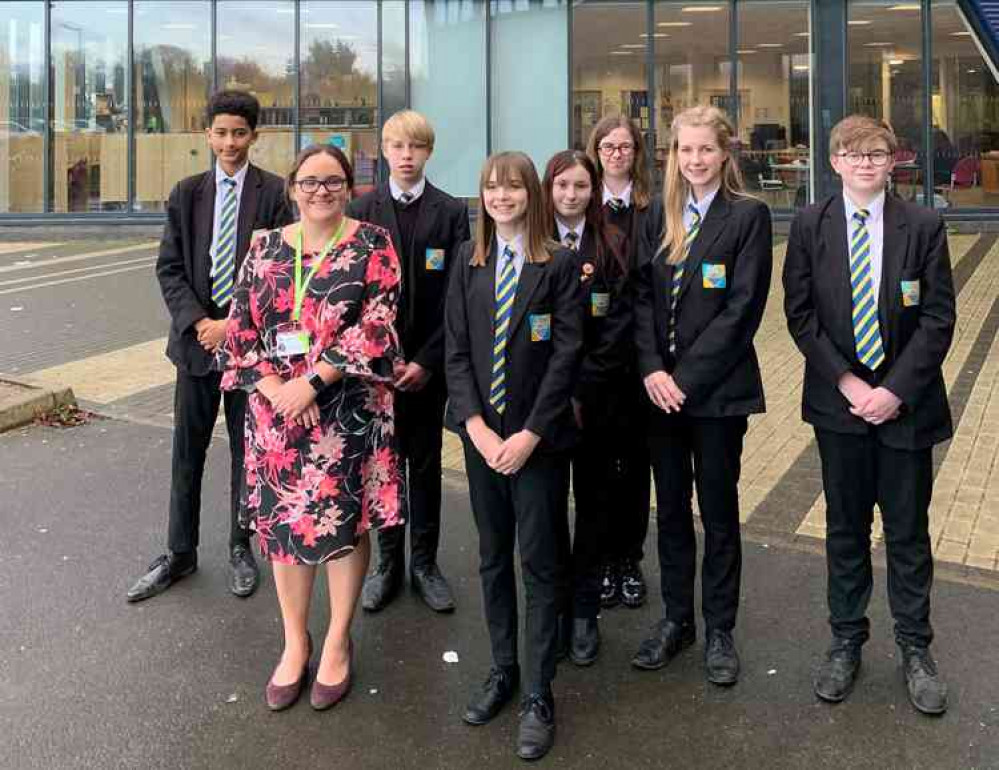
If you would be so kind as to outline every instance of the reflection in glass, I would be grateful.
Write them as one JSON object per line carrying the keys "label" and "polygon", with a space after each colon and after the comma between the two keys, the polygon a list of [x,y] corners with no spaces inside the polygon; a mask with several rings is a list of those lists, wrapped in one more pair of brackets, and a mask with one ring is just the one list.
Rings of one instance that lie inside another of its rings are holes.
{"label": "reflection in glass", "polygon": [[105,211],[123,211],[127,200],[127,67],[128,9],[125,0],[79,3],[60,0],[52,3],[52,53],[54,120],[54,210],[58,212]]}
{"label": "reflection in glass", "polygon": [[258,142],[251,148],[250,159],[255,165],[284,176],[290,168],[294,158],[295,53],[294,4],[291,0],[274,0],[270,2],[248,2],[244,0],[220,0],[217,4],[217,65],[220,88],[245,90],[255,94],[261,105]]}
{"label": "reflection in glass", "polygon": [[518,149],[527,153],[539,169],[543,169],[549,158],[566,147],[567,121],[567,3],[563,0],[531,0],[517,3],[503,2],[494,5],[491,20],[491,51],[492,85],[491,92],[492,144],[495,149]]}
{"label": "reflection in glass", "polygon": [[309,0],[301,4],[301,144],[330,143],[342,149],[351,161],[355,178],[355,194],[362,194],[375,186],[378,152],[376,133],[378,57],[377,34],[377,9],[374,4],[353,2],[349,0]]}
{"label": "reflection in glass", "polygon": [[971,31],[953,0],[938,0],[932,4],[933,91],[931,96],[932,111],[935,200],[938,206],[945,202],[948,207],[994,207],[999,205],[999,86],[975,44]]}
{"label": "reflection in glass", "polygon": [[572,145],[578,149],[584,149],[593,127],[605,115],[622,113],[632,117],[647,131],[650,125],[645,61],[647,41],[646,20],[646,4],[637,0],[624,0],[616,3],[585,4],[574,7],[572,32],[573,124]]}
{"label": "reflection in glass", "polygon": [[[896,3],[889,0],[865,0],[850,3],[848,20],[849,80],[848,112],[864,114],[884,119],[892,125],[898,137],[899,144],[893,181],[896,192],[921,203],[925,202],[922,186],[926,168],[925,158],[922,65],[922,27],[920,5],[913,3]],[[934,194],[934,202],[947,204],[942,198]]]}
{"label": "reflection in glass", "polygon": [[764,199],[774,208],[800,207],[808,202],[811,174],[810,145],[809,89],[811,60],[810,45],[809,5],[805,0],[778,0],[742,4],[738,14],[738,69],[740,165],[747,188]]}
{"label": "reflection in glass", "polygon": [[394,113],[405,108],[407,103],[406,68],[406,0],[384,0],[381,6],[382,65],[381,104],[381,120],[383,124]]}
{"label": "reflection in glass", "polygon": [[39,2],[7,2],[0,5],[0,213],[30,213],[43,211],[43,133],[45,124],[43,27],[44,23],[44,8]]}
{"label": "reflection in glass", "polygon": [[134,60],[136,111],[136,210],[161,211],[172,187],[184,177],[204,171],[210,166],[212,154],[205,137],[205,105],[211,86],[210,3],[205,0],[186,0],[182,2],[166,2],[162,0],[136,0],[134,7]]}
{"label": "reflection in glass", "polygon": [[453,195],[461,197],[477,197],[479,171],[487,153],[486,134],[486,111],[485,3],[464,0],[414,0],[410,4],[410,65],[412,108],[426,115],[433,125],[436,133],[436,147],[428,167],[428,174],[436,185]]}
{"label": "reflection in glass", "polygon": [[[729,60],[729,12],[727,3],[693,3],[657,2],[655,8],[655,25],[654,36],[656,97],[654,107],[657,111],[657,135],[654,142],[655,177],[660,180],[665,169],[671,140],[670,125],[675,115],[684,109],[697,104],[710,104],[721,108],[734,118],[736,111],[730,103],[731,64]],[[740,91],[740,100],[748,96]]]}

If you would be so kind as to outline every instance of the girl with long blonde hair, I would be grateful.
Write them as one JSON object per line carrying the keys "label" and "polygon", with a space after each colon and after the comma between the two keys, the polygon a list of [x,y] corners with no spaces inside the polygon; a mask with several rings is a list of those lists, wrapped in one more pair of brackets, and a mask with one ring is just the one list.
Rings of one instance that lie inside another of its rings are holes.
{"label": "girl with long blonde hair", "polygon": [[706,641],[704,655],[706,679],[720,686],[737,682],[740,665],[733,638],[741,583],[741,543],[738,489],[742,448],[749,414],[765,411],[759,366],[753,340],[765,310],[772,269],[770,212],[761,201],[743,194],[732,150],[732,127],[724,113],[714,107],[700,106],[685,110],[674,118],[664,197],[664,222],[651,222],[646,237],[647,260],[637,273],[635,289],[635,330],[640,372],[654,409],[649,424],[649,442],[657,499],[657,534],[664,615],[632,659],[635,668],[659,669],[695,640],[694,596],[696,544],[692,516],[692,496],[695,483],[705,536],[701,580]]}

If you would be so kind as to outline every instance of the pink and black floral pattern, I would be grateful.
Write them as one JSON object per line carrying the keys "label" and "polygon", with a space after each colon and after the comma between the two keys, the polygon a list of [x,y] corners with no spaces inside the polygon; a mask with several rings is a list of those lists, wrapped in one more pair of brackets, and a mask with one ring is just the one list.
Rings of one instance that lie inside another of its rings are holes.
{"label": "pink and black floral pattern", "polygon": [[[393,364],[399,355],[399,341],[394,327],[400,284],[400,263],[385,230],[362,222],[326,258],[310,282],[302,306],[300,326],[310,333],[311,347],[307,355],[281,358],[273,354],[277,331],[290,325],[294,298],[294,249],[284,241],[280,229],[264,233],[255,240],[241,269],[232,302],[222,360],[225,367],[222,388],[250,390],[246,420],[245,481],[241,514],[257,532],[263,556],[278,563],[315,565],[348,554],[365,531],[404,523],[406,497],[401,466],[395,449],[392,380]],[[254,387],[261,378],[276,373],[286,380],[304,374],[320,360],[342,370],[345,377],[320,394],[321,425],[310,429],[286,421]],[[303,276],[307,275],[318,253],[303,255]]]}

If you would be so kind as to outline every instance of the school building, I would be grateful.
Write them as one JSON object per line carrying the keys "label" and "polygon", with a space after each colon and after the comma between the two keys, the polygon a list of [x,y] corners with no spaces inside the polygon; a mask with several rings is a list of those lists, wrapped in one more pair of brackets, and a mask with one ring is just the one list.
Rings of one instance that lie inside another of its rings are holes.
{"label": "school building", "polygon": [[997,82],[999,0],[301,0],[4,0],[0,5],[0,223],[37,219],[157,219],[174,182],[209,167],[211,155],[203,134],[205,98],[217,87],[248,89],[264,106],[253,162],[283,175],[299,146],[331,141],[350,153],[361,191],[379,178],[379,127],[391,113],[408,105],[430,116],[439,140],[428,171],[436,183],[457,196],[476,197],[478,170],[487,153],[503,149],[525,149],[540,167],[556,150],[583,146],[590,129],[603,114],[625,112],[641,125],[656,175],[665,169],[672,115],[693,103],[724,106],[737,124],[740,164],[747,182],[780,216],[836,187],[828,163],[827,131],[844,113],[862,112],[890,119],[902,141],[892,182],[899,194],[942,208],[951,218],[990,219],[999,211],[999,86]]}

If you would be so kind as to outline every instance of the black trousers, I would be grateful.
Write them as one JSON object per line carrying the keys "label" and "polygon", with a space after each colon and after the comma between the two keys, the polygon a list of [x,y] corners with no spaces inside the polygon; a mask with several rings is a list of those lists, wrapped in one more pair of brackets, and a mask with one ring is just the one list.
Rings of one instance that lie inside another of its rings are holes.
{"label": "black trousers", "polygon": [[239,525],[240,493],[244,470],[244,419],[247,399],[245,391],[220,391],[221,373],[214,372],[204,376],[194,376],[178,371],[175,390],[171,488],[169,509],[168,548],[175,553],[194,552],[199,545],[202,482],[207,452],[221,402],[223,401],[231,455],[230,486],[230,549],[237,545],[249,546],[249,531]]}
{"label": "black trousers", "polygon": [[704,550],[701,572],[703,617],[707,631],[717,630],[732,631],[735,625],[739,601],[742,559],[738,491],[743,443],[748,424],[746,417],[702,418],[662,413],[654,416],[649,441],[657,498],[658,547],[661,572],[661,587],[666,619],[682,624],[692,624],[694,620],[695,565],[697,549],[692,512],[692,487],[696,483],[697,499],[704,531]]}
{"label": "black trousers", "polygon": [[895,622],[896,640],[927,646],[934,638],[930,622],[930,594],[934,575],[928,521],[933,482],[932,449],[900,450],[881,445],[874,429],[865,435],[844,434],[815,428],[821,459],[827,510],[826,548],[828,571],[828,601],[832,631],[837,636],[863,643],[869,638],[869,622],[866,613],[873,586],[871,535],[874,504],[881,510],[888,568],[887,584],[889,603]]}
{"label": "black trousers", "polygon": [[[442,492],[442,436],[446,395],[446,390],[442,379],[434,377],[423,390],[411,393],[396,392],[394,407],[400,453],[406,469],[408,483],[411,566],[415,568],[428,567],[436,563],[440,539]],[[380,529],[378,537],[381,559],[392,556],[401,566],[405,559],[405,526]]]}
{"label": "black trousers", "polygon": [[569,459],[565,456],[534,453],[520,471],[512,477],[502,475],[489,468],[470,440],[463,436],[464,453],[473,513],[479,534],[480,573],[486,618],[495,666],[509,667],[518,664],[518,616],[514,550],[518,540],[526,601],[525,643],[526,648],[525,664],[522,668],[528,692],[547,693],[555,676],[558,619],[565,597],[569,533],[568,522]]}
{"label": "black trousers", "polygon": [[640,560],[648,526],[650,481],[648,450],[642,441],[622,442],[622,434],[607,427],[586,428],[585,422],[581,441],[572,458],[572,478],[575,506],[575,525],[572,547],[572,615],[578,618],[596,618],[599,612],[602,575],[602,566],[607,562],[627,558]]}

